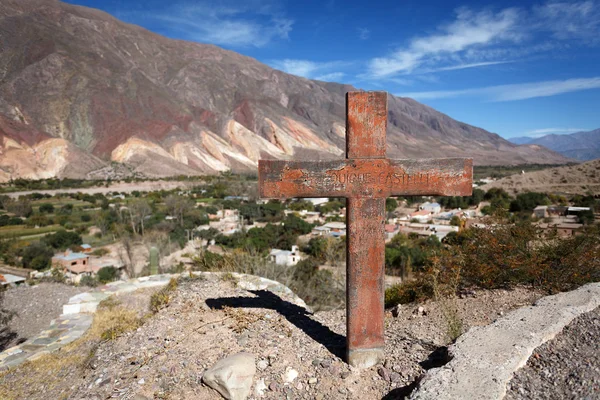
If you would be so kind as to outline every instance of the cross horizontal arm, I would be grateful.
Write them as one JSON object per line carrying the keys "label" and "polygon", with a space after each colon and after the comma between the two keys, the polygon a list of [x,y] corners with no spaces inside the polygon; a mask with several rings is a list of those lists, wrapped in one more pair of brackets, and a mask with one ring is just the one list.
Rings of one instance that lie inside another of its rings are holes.
{"label": "cross horizontal arm", "polygon": [[456,158],[440,159],[401,160],[383,159],[350,159],[330,161],[305,161],[259,160],[259,185],[261,197],[281,198],[302,197],[387,197],[391,195],[427,195],[450,196],[468,196],[472,194],[472,159]]}

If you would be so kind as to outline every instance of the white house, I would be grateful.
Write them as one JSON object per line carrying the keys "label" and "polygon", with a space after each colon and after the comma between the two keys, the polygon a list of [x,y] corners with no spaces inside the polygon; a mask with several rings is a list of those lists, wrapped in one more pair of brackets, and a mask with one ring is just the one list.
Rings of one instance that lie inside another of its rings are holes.
{"label": "white house", "polygon": [[419,210],[424,210],[429,212],[433,214],[437,214],[437,213],[441,212],[441,206],[439,203],[435,202],[434,203],[428,202],[424,202],[426,203],[422,203],[419,207]]}
{"label": "white house", "polygon": [[289,266],[296,265],[300,260],[298,246],[293,245],[291,251],[278,249],[272,249],[269,255],[271,261],[278,265]]}
{"label": "white house", "polygon": [[315,206],[326,203],[330,200],[327,198],[307,198],[304,200],[311,202]]}

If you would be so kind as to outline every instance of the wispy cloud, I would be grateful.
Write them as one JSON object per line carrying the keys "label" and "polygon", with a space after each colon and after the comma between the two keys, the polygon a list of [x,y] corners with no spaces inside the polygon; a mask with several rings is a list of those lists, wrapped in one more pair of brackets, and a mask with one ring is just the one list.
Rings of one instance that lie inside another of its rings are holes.
{"label": "wispy cloud", "polygon": [[550,134],[566,134],[585,131],[587,129],[577,128],[546,128],[542,129],[537,129],[525,132],[525,136],[537,138],[537,137],[541,137]]}
{"label": "wispy cloud", "polygon": [[369,38],[370,36],[370,30],[366,28],[358,28],[359,37],[361,40],[365,40]]}
{"label": "wispy cloud", "polygon": [[400,73],[409,73],[424,65],[432,68],[433,64],[438,65],[450,55],[462,52],[474,46],[480,46],[499,41],[517,41],[521,39],[521,35],[515,33],[514,29],[519,17],[518,9],[507,9],[495,14],[486,11],[477,13],[463,8],[458,11],[456,21],[440,29],[441,33],[412,39],[407,47],[399,49],[388,56],[373,59],[369,64],[369,71],[375,77],[384,77]]}
{"label": "wispy cloud", "polygon": [[422,73],[426,71],[447,71],[509,63],[524,56],[546,53],[561,47],[576,45],[594,45],[600,43],[600,4],[595,0],[587,0],[578,2],[560,2],[554,1],[530,8],[508,8],[495,12],[488,10],[478,11],[464,7],[457,10],[455,19],[449,23],[439,26],[435,33],[413,37],[407,44],[384,56],[371,59],[368,63],[367,75],[372,79],[384,79],[391,76]]}
{"label": "wispy cloud", "polygon": [[600,88],[600,77],[595,77],[591,78],[584,78],[536,82],[530,83],[502,85],[458,90],[430,91],[406,93],[397,94],[403,97],[409,97],[420,100],[425,100],[460,97],[479,97],[489,101],[513,101],[541,97],[545,97],[578,91],[596,89]]}
{"label": "wispy cloud", "polygon": [[600,39],[598,35],[600,28],[600,8],[598,3],[594,1],[588,0],[580,2],[564,2],[554,1],[533,8],[533,21],[537,29],[546,30],[550,31],[554,37],[561,40],[572,39],[581,39],[596,42]]}
{"label": "wispy cloud", "polygon": [[177,31],[189,40],[236,47],[262,47],[276,39],[287,39],[293,25],[294,21],[286,17],[279,4],[274,0],[250,0],[242,3],[229,0],[223,0],[218,3],[213,3],[207,0],[202,0],[192,3],[184,1],[175,1],[159,12],[144,12],[119,16],[130,21],[147,20],[158,26],[162,31]]}
{"label": "wispy cloud", "polygon": [[317,76],[313,79],[329,82],[339,82],[345,75],[345,73],[341,72],[333,72],[331,73],[325,74],[323,75]]}
{"label": "wispy cloud", "polygon": [[274,67],[290,74],[296,75],[311,79],[316,79],[326,81],[331,81],[341,79],[345,74],[342,72],[332,70],[343,67],[348,65],[349,63],[340,61],[322,62],[318,62],[306,60],[290,59],[286,59],[282,60],[273,60],[270,64]]}
{"label": "wispy cloud", "polygon": [[428,72],[447,71],[464,69],[495,65],[512,63],[515,61],[506,60],[508,61],[497,61],[485,62],[471,63],[461,64],[444,67],[440,67]]}

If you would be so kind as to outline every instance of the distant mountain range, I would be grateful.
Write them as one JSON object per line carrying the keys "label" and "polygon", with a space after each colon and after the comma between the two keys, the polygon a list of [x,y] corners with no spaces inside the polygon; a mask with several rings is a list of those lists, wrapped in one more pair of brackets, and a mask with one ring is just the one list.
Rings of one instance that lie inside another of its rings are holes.
{"label": "distant mountain range", "polygon": [[[248,57],[210,45],[169,39],[134,25],[124,23],[101,11],[50,0],[0,0],[0,181],[21,177],[38,179],[47,177],[104,178],[124,174],[151,177],[206,174],[227,170],[255,172],[258,158],[343,158],[345,146],[345,92],[356,89],[348,85],[311,80],[281,72]],[[487,165],[539,163],[555,164],[569,162],[564,156],[537,145],[517,146],[490,132],[455,120],[414,100],[389,95],[388,155],[397,158],[460,156],[475,158],[475,163]]]}
{"label": "distant mountain range", "polygon": [[560,135],[552,134],[536,138],[526,137],[517,137],[508,139],[513,143],[521,145],[540,145],[557,152],[567,157],[583,161],[591,160],[600,158],[600,128],[592,131]]}

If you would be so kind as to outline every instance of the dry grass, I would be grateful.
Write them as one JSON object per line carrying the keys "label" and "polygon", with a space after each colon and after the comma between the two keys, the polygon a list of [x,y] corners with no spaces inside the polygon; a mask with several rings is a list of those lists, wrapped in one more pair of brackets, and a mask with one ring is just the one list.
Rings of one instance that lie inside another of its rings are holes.
{"label": "dry grass", "polygon": [[153,313],[157,313],[163,308],[167,306],[171,300],[172,292],[177,288],[178,284],[177,279],[171,278],[168,284],[160,290],[152,295],[150,299],[150,309]]}
{"label": "dry grass", "polygon": [[234,323],[231,329],[236,333],[240,333],[247,329],[250,325],[264,318],[259,314],[244,311],[239,309],[225,306],[227,307],[223,307],[223,311],[227,317],[232,319]]}
{"label": "dry grass", "polygon": [[[65,346],[58,352],[43,355],[31,361],[26,362],[15,368],[0,374],[0,399],[26,399],[38,394],[41,387],[48,393],[60,385],[64,385],[64,377],[84,374],[90,359],[102,342],[113,340],[125,333],[135,330],[141,325],[142,321],[134,310],[124,308],[119,302],[111,297],[102,302],[99,306],[91,326],[83,337]],[[66,399],[70,395],[66,394],[62,398]]]}

